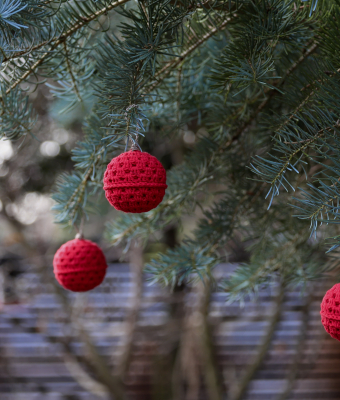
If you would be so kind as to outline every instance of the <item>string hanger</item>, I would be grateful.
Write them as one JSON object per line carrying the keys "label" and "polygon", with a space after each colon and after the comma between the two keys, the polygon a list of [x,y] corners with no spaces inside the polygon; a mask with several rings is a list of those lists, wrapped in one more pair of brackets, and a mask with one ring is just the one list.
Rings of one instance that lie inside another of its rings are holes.
{"label": "string hanger", "polygon": [[[125,151],[126,151],[128,144],[130,138],[131,138],[132,144],[130,150],[133,151],[141,151],[141,149],[138,143],[138,132],[140,128],[137,123],[136,129],[137,133],[136,136],[137,137],[133,140],[131,136],[129,135],[127,139],[127,142]],[[139,106],[136,104],[130,104],[126,109],[124,115],[125,120],[127,121],[128,119],[128,112],[134,108],[138,108]]]}
{"label": "string hanger", "polygon": [[84,221],[84,215],[82,215],[80,223],[79,230],[76,224],[74,224],[75,227],[77,231],[77,234],[75,235],[75,239],[80,239],[81,241],[84,237],[83,233]]}

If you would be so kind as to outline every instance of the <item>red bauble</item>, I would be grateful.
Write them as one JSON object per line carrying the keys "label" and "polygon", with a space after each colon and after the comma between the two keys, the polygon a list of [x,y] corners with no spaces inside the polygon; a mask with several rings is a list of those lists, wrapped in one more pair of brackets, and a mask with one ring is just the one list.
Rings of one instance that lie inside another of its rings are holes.
{"label": "red bauble", "polygon": [[104,188],[107,199],[113,207],[124,212],[137,213],[147,212],[156,207],[160,204],[164,196],[166,187],[166,172],[164,168],[157,158],[145,152],[135,150],[131,150],[116,157],[108,164],[104,177]]}
{"label": "red bauble", "polygon": [[66,289],[76,292],[83,292],[91,290],[100,284],[103,280],[106,274],[107,264],[103,252],[96,244],[91,241],[82,239],[74,239],[62,245],[56,253],[53,261],[54,271],[57,281]]}
{"label": "red bauble", "polygon": [[335,339],[340,340],[340,284],[335,284],[331,289],[327,291],[322,301],[321,306],[321,320],[324,327],[327,332]]}

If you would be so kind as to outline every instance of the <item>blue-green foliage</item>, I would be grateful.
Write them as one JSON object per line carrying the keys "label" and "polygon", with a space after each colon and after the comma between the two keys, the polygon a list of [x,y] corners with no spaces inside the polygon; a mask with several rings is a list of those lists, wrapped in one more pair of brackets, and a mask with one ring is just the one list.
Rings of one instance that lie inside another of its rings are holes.
{"label": "blue-green foliage", "polygon": [[6,38],[6,41],[10,41],[21,36],[23,38],[30,33],[26,31],[30,28],[39,26],[49,14],[47,7],[38,0],[0,0],[0,32],[2,36]]}
{"label": "blue-green foliage", "polygon": [[0,95],[2,95],[2,111],[0,115],[0,138],[4,138],[14,140],[22,137],[26,137],[28,134],[32,135],[32,130],[37,119],[36,114],[27,96],[18,88],[12,91],[7,95],[5,94],[6,90],[5,84],[1,88]]}
{"label": "blue-green foliage", "polygon": [[[310,75],[309,84],[304,85],[304,98],[298,98],[298,103],[293,106],[293,111],[282,118],[274,132],[274,142],[271,153],[266,156],[258,156],[253,160],[252,168],[261,180],[271,185],[268,194],[270,207],[275,196],[281,195],[282,189],[287,190],[291,189],[296,192],[294,200],[294,207],[298,210],[297,217],[304,219],[309,219],[311,224],[311,235],[316,235],[317,228],[323,224],[338,224],[338,180],[340,176],[338,163],[339,145],[339,104],[340,74],[335,66],[339,59],[338,43],[329,39],[339,32],[339,11],[335,10],[326,27],[321,28],[322,39],[321,44],[323,60],[318,62],[315,69]],[[295,186],[296,174],[303,174],[309,181],[306,186],[300,190]],[[319,171],[310,182],[309,170],[311,164],[318,165]],[[339,245],[335,244],[332,249]]]}
{"label": "blue-green foliage", "polygon": [[205,249],[197,249],[196,243],[188,240],[173,250],[169,250],[166,254],[161,254],[146,266],[145,271],[151,275],[150,280],[152,284],[157,282],[173,288],[177,285],[189,282],[193,279],[199,278],[203,280],[207,278],[211,279],[211,271],[217,263],[217,259],[215,257],[206,255]]}
{"label": "blue-green foliage", "polygon": [[[293,6],[294,1],[269,0],[271,1],[251,2],[240,9],[240,21],[235,28],[232,38],[216,61],[216,66],[211,77],[217,88],[224,88],[234,86],[240,90],[243,90],[250,86],[265,86],[272,89],[275,87],[269,82],[278,78],[276,64],[281,56],[286,56],[292,48],[299,46],[311,36],[306,21],[306,12],[295,13]],[[286,55],[282,54],[283,48]]]}
{"label": "blue-green foliage", "polygon": [[[82,105],[90,112],[84,124],[84,139],[71,151],[76,171],[63,174],[58,181],[54,195],[57,222],[76,227],[95,208],[102,190],[102,177],[109,160],[132,143],[143,146],[143,135],[169,148],[189,136],[194,139],[188,144],[182,161],[168,172],[168,188],[163,202],[155,209],[141,215],[123,214],[107,224],[105,236],[113,244],[119,243],[127,249],[134,240],[146,243],[169,226],[182,226],[185,216],[199,209],[201,216],[192,232],[175,248],[155,257],[147,267],[151,280],[173,286],[197,279],[211,279],[212,270],[218,262],[228,260],[224,249],[235,239],[249,242],[249,260],[240,266],[229,280],[220,285],[233,299],[254,292],[261,285],[280,278],[284,283],[297,283],[318,277],[319,245],[308,239],[309,231],[304,219],[311,219],[313,233],[323,221],[338,224],[339,194],[339,67],[340,62],[339,35],[339,6],[337,1],[246,0],[233,2],[228,0],[196,1],[150,0],[134,2],[127,0],[122,7],[109,0],[40,1],[0,0],[0,46],[1,78],[0,117],[2,138],[19,139],[33,132],[36,115],[24,90],[29,82],[34,89],[45,83],[52,94],[65,105],[65,114]],[[301,220],[292,217],[289,202],[294,202]],[[336,246],[340,243],[338,233],[331,230]],[[304,173],[308,179],[308,185],[300,178]],[[295,190],[295,201],[291,197],[290,187]],[[264,198],[269,191],[270,201]]]}

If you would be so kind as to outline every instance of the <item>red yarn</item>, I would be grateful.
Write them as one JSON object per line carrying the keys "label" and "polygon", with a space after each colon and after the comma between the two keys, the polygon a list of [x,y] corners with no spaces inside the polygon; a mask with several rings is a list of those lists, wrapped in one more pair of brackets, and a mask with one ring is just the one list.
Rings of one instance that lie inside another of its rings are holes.
{"label": "red yarn", "polygon": [[76,292],[83,292],[91,290],[100,284],[105,277],[107,265],[103,252],[96,244],[91,241],[82,239],[73,239],[62,245],[56,253],[53,261],[54,271],[57,281],[66,289]]}
{"label": "red yarn", "polygon": [[335,284],[331,289],[327,291],[322,301],[321,306],[321,320],[324,327],[327,332],[335,339],[340,340],[340,284]]}
{"label": "red yarn", "polygon": [[104,188],[107,199],[111,205],[117,209],[125,212],[138,213],[146,212],[158,206],[161,202],[164,196],[166,187],[166,172],[164,168],[157,158],[145,152],[132,150],[115,157],[108,165],[104,177]]}

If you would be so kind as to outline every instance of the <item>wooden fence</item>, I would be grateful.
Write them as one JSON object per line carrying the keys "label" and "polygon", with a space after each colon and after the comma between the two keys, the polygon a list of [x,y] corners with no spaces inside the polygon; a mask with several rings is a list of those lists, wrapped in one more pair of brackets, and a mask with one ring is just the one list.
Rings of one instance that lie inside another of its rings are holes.
{"label": "wooden fence", "polygon": [[[276,301],[278,288],[269,288],[261,291],[256,300],[247,301],[243,304],[226,304],[226,294],[213,292],[209,308],[209,321],[212,327],[214,348],[221,376],[224,382],[225,399],[235,397],[243,381],[247,384],[239,395],[244,400],[321,400],[340,399],[340,344],[325,333],[321,324],[319,312],[321,299],[330,284],[319,282],[302,296],[299,290],[286,292],[279,308]],[[18,304],[5,304],[0,312],[0,400],[94,400],[107,398],[94,386],[88,390],[89,381],[77,369],[77,364],[65,356],[60,340],[70,334],[59,300],[47,278],[38,273],[24,273],[17,282],[18,288],[25,292]],[[113,366],[125,338],[124,318],[130,306],[132,293],[131,273],[127,264],[110,265],[104,285],[92,292],[71,297],[75,310],[79,310],[85,326],[101,355]],[[144,285],[131,361],[126,380],[129,396],[133,400],[153,400],[155,376],[162,372],[154,368],[162,357],[162,344],[169,331],[169,303],[173,297],[166,289],[145,283]],[[77,357],[86,351],[80,341],[72,341],[72,351]],[[219,276],[227,275],[234,266],[222,264],[215,273]],[[197,399],[211,400],[203,389],[198,395]],[[186,303],[193,301],[194,293],[187,293]],[[259,357],[259,351],[264,351],[263,358]],[[270,336],[269,344],[264,342]],[[247,382],[247,373],[251,379]]]}

